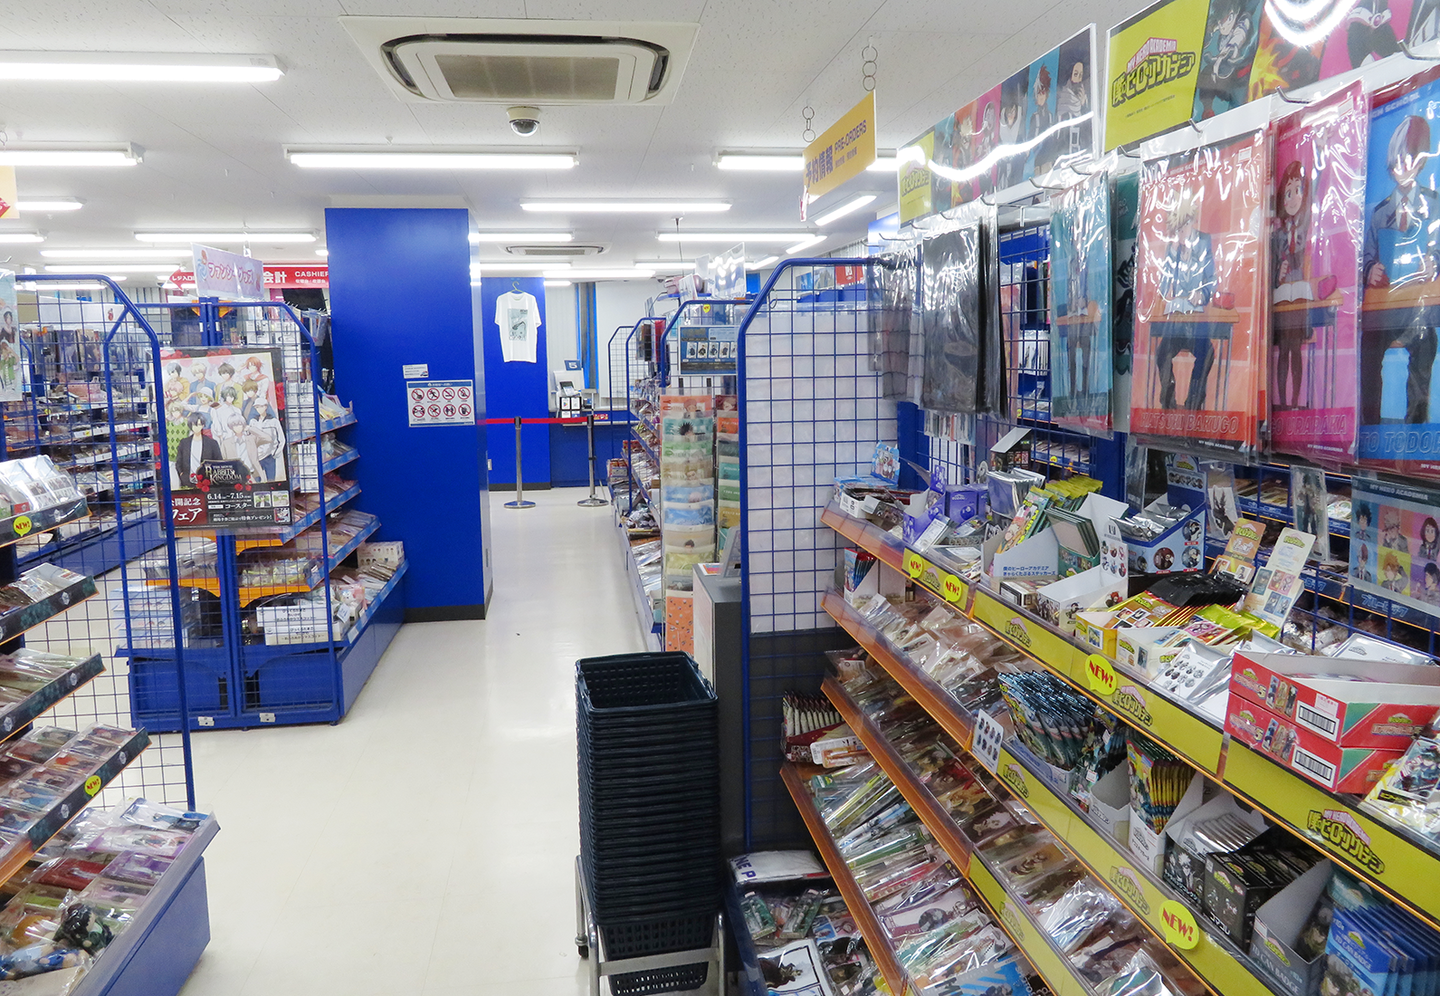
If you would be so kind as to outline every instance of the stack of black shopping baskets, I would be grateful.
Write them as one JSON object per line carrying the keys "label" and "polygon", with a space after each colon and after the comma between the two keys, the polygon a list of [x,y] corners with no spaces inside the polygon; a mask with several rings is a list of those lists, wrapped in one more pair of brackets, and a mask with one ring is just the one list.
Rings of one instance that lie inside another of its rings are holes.
{"label": "stack of black shopping baskets", "polygon": [[615,996],[639,996],[698,988],[707,981],[707,961],[676,965],[673,958],[657,958],[666,966],[616,974],[604,971],[600,951],[586,951],[597,929],[605,963],[707,949],[715,943],[721,892],[719,819],[717,706],[714,691],[685,653],[650,653],[585,659],[577,661],[576,691],[581,842],[580,877],[584,893],[578,944],[593,960],[592,988],[605,973]]}

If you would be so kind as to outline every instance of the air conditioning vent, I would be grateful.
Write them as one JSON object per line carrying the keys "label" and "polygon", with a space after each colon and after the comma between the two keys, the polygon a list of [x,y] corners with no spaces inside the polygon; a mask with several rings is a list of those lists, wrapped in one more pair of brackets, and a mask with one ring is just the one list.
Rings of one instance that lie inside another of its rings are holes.
{"label": "air conditioning vent", "polygon": [[695,25],[444,18],[344,17],[340,19],[365,54],[398,93],[411,100],[506,104],[567,105],[670,103],[697,33]]}
{"label": "air conditioning vent", "polygon": [[606,247],[598,245],[579,245],[575,244],[555,245],[528,245],[518,244],[506,246],[505,250],[509,253],[526,257],[571,258],[598,255],[606,251]]}

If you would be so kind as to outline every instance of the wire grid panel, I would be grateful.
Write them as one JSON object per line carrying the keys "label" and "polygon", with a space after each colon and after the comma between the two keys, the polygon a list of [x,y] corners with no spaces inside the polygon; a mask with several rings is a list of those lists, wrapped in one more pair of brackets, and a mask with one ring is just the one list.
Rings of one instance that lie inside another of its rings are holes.
{"label": "wire grid panel", "polygon": [[741,387],[744,521],[749,634],[784,633],[826,628],[833,624],[819,606],[822,593],[831,585],[841,543],[838,535],[819,522],[831,495],[835,478],[867,474],[877,443],[897,443],[896,402],[882,398],[882,375],[871,367],[870,324],[864,286],[834,286],[821,292],[807,289],[823,282],[816,275],[827,268],[864,265],[860,260],[784,263],[740,330],[744,379]]}
{"label": "wire grid panel", "polygon": [[[92,510],[88,519],[28,538],[15,550],[20,571],[51,562],[94,578],[98,593],[24,634],[26,647],[75,657],[100,653],[106,670],[48,711],[39,722],[81,730],[92,722],[129,728],[133,723],[125,611],[134,593],[137,606],[160,605],[160,610],[148,618],[150,639],[173,639],[174,616],[167,588],[129,587],[124,564],[163,546],[155,461],[154,340],[142,318],[117,291],[114,306],[55,299],[43,301],[25,330],[30,362],[31,394],[24,404],[33,435],[29,445],[7,432],[7,457],[45,454],[76,477]],[[152,743],[102,794],[101,805],[112,805],[133,794],[181,807],[191,805],[186,737],[152,733]]]}

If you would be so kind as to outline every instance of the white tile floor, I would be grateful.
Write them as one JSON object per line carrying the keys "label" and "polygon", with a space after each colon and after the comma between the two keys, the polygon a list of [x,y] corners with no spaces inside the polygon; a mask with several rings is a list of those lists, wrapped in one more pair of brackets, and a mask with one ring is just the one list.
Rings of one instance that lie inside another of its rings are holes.
{"label": "white tile floor", "polygon": [[216,812],[223,828],[207,853],[212,939],[183,996],[511,996],[566,996],[588,992],[588,971],[574,949],[573,859],[578,850],[572,663],[579,657],[644,649],[608,508],[578,508],[581,491],[565,489],[533,494],[536,509],[506,510],[501,496],[491,498],[495,592],[486,621],[408,625],[401,630],[345,721],[341,725],[214,732],[196,735],[196,789],[202,807]]}

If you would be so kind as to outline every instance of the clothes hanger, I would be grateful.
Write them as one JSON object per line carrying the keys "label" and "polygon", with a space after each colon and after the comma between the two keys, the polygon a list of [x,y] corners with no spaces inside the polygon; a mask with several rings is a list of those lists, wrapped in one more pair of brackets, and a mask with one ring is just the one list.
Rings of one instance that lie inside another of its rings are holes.
{"label": "clothes hanger", "polygon": [[512,292],[519,293],[521,290],[520,283],[518,279],[512,279]]}

